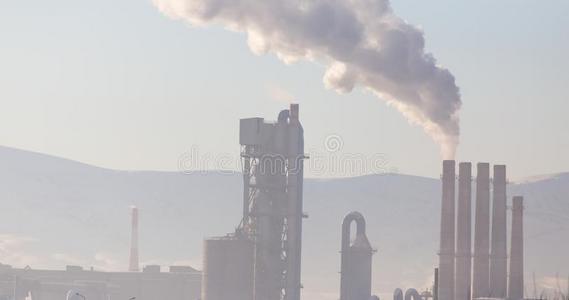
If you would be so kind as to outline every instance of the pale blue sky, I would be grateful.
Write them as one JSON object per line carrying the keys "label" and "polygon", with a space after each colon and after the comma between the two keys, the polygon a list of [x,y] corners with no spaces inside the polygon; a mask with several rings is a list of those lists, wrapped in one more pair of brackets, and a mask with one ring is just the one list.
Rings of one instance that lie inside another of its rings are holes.
{"label": "pale blue sky", "polygon": [[[110,168],[131,169],[176,170],[179,156],[196,144],[201,153],[238,154],[238,118],[260,116],[274,119],[285,103],[271,99],[269,89],[276,86],[290,93],[301,103],[301,116],[306,132],[308,154],[322,152],[325,137],[331,134],[343,137],[345,152],[369,156],[381,152],[388,158],[388,170],[436,177],[440,172],[439,148],[418,127],[412,126],[395,110],[364,90],[341,96],[325,89],[322,80],[324,67],[305,62],[287,66],[271,55],[257,57],[248,50],[244,35],[215,28],[193,28],[163,16],[147,0],[95,1],[0,1],[0,145],[42,152]],[[428,48],[442,64],[454,73],[463,95],[462,141],[457,154],[459,160],[507,163],[511,179],[539,174],[569,171],[569,104],[568,100],[569,78],[569,0],[438,1],[396,0],[392,4],[397,14],[425,30]]]}

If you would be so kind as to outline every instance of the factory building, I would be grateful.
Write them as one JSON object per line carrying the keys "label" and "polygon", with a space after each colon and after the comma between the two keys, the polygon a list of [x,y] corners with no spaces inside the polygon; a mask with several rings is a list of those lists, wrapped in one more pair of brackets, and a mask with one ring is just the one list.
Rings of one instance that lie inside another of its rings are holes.
{"label": "factory building", "polygon": [[159,266],[148,266],[141,272],[102,272],[91,270],[86,270],[77,266],[69,266],[64,270],[37,270],[29,268],[20,269],[5,265],[0,265],[0,299],[25,300],[27,296],[35,300],[64,300],[71,289],[90,300],[117,300],[130,299],[135,296],[137,300],[173,299],[190,300],[199,299],[201,286],[201,272],[186,266],[171,266],[168,272],[161,272]]}
{"label": "factory building", "polygon": [[137,207],[131,207],[131,242],[128,272],[103,272],[92,269],[86,270],[79,266],[67,266],[65,270],[38,270],[27,267],[22,269],[0,264],[0,300],[25,300],[29,299],[38,300],[84,299],[95,300],[118,300],[127,299],[148,300],[167,299],[196,300],[200,298],[202,278],[202,273],[189,266],[170,266],[168,272],[161,272],[160,265],[146,265],[141,272],[139,270],[138,243],[138,227],[139,215]]}

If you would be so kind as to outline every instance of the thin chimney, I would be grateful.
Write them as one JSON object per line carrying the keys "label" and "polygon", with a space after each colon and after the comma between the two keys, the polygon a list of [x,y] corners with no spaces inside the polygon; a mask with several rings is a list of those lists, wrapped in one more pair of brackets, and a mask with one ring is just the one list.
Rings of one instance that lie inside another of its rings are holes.
{"label": "thin chimney", "polygon": [[506,298],[507,294],[507,226],[506,203],[506,166],[502,165],[494,165],[494,171],[493,184],[494,188],[493,193],[492,234],[491,257],[490,280],[490,297],[495,298]]}
{"label": "thin chimney", "polygon": [[489,173],[489,163],[478,163],[477,168],[476,191],[475,226],[473,270],[473,284],[472,298],[482,298],[490,296],[489,282],[490,264],[490,196]]}
{"label": "thin chimney", "polygon": [[508,299],[513,300],[518,300],[523,299],[524,285],[524,260],[523,231],[523,197],[519,196],[513,197],[512,220],[511,237],[510,260],[510,271],[509,282]]}
{"label": "thin chimney", "polygon": [[438,300],[454,300],[454,279],[455,257],[455,160],[445,160],[443,163],[442,186],[441,218],[440,231],[439,271]]}
{"label": "thin chimney", "polygon": [[472,212],[471,195],[471,163],[467,162],[459,163],[459,186],[458,199],[457,222],[456,228],[457,234],[456,257],[456,262],[455,296],[454,300],[470,300],[471,292],[471,241],[472,237],[471,232],[471,216]]}
{"label": "thin chimney", "polygon": [[138,208],[133,206],[131,209],[131,242],[130,249],[129,272],[139,272],[139,264],[138,241]]}

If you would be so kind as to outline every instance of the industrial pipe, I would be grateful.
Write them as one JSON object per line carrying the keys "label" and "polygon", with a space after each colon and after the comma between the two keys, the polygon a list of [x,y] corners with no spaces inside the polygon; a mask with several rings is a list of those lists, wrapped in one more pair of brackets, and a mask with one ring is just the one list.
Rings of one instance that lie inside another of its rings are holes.
{"label": "industrial pipe", "polygon": [[416,289],[410,288],[412,289],[408,289],[405,294],[405,300],[409,300],[413,299],[414,300],[422,300],[422,298],[419,293],[418,293]]}
{"label": "industrial pipe", "polygon": [[[356,221],[356,236],[365,235],[366,233],[366,223],[364,218],[362,214],[358,212],[350,212],[344,219],[342,226],[342,252],[347,251],[350,245],[350,239],[351,241],[350,232],[350,227],[352,222]],[[344,266],[345,260],[344,254],[342,258],[342,266]]]}
{"label": "industrial pipe", "polygon": [[[340,300],[365,300],[371,297],[371,270],[373,250],[371,247],[366,235],[366,225],[365,220],[361,213],[357,212],[350,212],[344,219],[342,226],[341,260]],[[351,244],[351,226],[352,222],[356,222],[356,235]]]}
{"label": "industrial pipe", "polygon": [[398,289],[395,289],[393,299],[396,300],[403,300],[403,292],[400,288],[396,288]]}

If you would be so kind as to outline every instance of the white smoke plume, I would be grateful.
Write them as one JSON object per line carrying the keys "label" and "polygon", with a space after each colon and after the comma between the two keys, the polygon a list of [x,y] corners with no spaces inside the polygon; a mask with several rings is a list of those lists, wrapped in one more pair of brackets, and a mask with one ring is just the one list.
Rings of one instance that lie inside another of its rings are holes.
{"label": "white smoke plume", "polygon": [[447,70],[437,65],[434,57],[425,51],[425,42],[423,32],[394,14],[388,0],[153,0],[154,4],[165,14],[171,18],[184,20],[194,25],[219,25],[229,29],[247,34],[249,47],[256,54],[274,53],[284,62],[289,63],[302,59],[318,61],[327,65],[324,81],[326,86],[342,93],[348,93],[357,86],[367,88],[401,112],[411,123],[418,124],[440,145],[444,159],[453,159],[459,138],[459,122],[458,111],[461,106],[460,94],[453,75]]}

